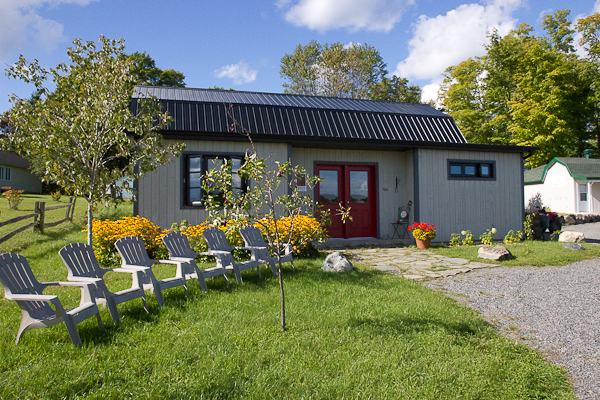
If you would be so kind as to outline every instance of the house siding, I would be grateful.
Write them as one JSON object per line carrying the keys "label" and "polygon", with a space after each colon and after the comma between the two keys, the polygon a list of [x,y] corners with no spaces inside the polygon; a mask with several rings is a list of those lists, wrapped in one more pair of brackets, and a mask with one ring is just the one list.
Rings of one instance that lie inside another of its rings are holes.
{"label": "house siding", "polygon": [[[149,173],[143,178],[139,180],[137,190],[137,210],[139,215],[147,218],[164,229],[169,228],[173,222],[180,222],[185,219],[191,224],[195,225],[204,222],[208,216],[204,208],[182,207],[182,198],[182,164],[184,160],[184,155],[178,158],[171,157],[173,161],[166,165],[160,167],[155,171]],[[185,153],[194,152],[213,154],[244,154],[250,147],[249,142],[215,141],[191,141],[186,141]],[[256,148],[260,157],[267,158],[267,166],[271,169],[275,169],[275,161],[284,161],[287,154],[287,144],[257,143]],[[284,194],[287,189],[281,188],[279,195]]]}
{"label": "house siding", "polygon": [[42,191],[42,182],[38,177],[30,173],[27,169],[10,165],[0,164],[0,166],[10,168],[11,172],[11,181],[0,180],[0,187],[10,187],[15,190],[24,190],[25,193],[32,194],[40,194]]}
{"label": "house siding", "polygon": [[[292,152],[292,164],[304,167],[310,175],[315,175],[315,167],[317,163],[342,163],[375,164],[377,168],[377,182],[378,188],[377,192],[378,210],[378,238],[391,238],[394,232],[392,224],[397,220],[398,208],[406,205],[410,199],[414,204],[413,157],[412,151],[399,152],[395,151],[362,151],[358,150],[303,148],[293,147]],[[398,190],[396,193],[396,178],[398,178]],[[411,221],[413,215],[411,210]]]}
{"label": "house siding", "polygon": [[[451,233],[458,233],[462,230],[471,230],[476,239],[484,232],[494,226],[499,231],[494,238],[502,239],[509,230],[521,230],[523,219],[523,195],[521,154],[511,153],[459,151],[418,149],[418,164],[419,222],[433,223],[437,228],[436,242],[449,242]],[[487,160],[495,162],[495,180],[449,180],[447,170],[448,160]]]}
{"label": "house siding", "polygon": [[555,163],[547,170],[544,184],[539,184],[525,185],[524,189],[525,195],[525,207],[527,206],[530,199],[540,193],[542,202],[545,206],[550,206],[552,211],[564,213],[576,213],[576,197],[578,188],[566,167],[559,163]]}

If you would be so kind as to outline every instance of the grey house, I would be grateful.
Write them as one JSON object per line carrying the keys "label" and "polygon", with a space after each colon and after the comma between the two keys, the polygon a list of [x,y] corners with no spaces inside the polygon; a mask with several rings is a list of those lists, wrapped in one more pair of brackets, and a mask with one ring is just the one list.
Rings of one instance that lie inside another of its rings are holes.
{"label": "grey house", "polygon": [[9,187],[14,190],[24,190],[25,193],[38,194],[42,193],[42,183],[39,177],[32,174],[28,169],[31,166],[29,162],[15,153],[0,151],[0,188]]}
{"label": "grey house", "polygon": [[[199,177],[212,167],[214,158],[231,160],[234,166],[240,164],[249,145],[247,138],[230,130],[232,122],[225,109],[230,106],[236,120],[250,132],[260,156],[273,166],[275,161],[291,160],[292,164],[302,166],[312,175],[317,174],[326,179],[311,193],[315,201],[326,207],[337,209],[339,202],[352,207],[353,222],[343,224],[335,218],[329,232],[332,237],[347,238],[365,237],[392,238],[399,208],[411,202],[410,221],[429,222],[439,227],[436,241],[448,241],[451,233],[469,229],[477,236],[494,225],[498,230],[498,236],[523,227],[523,157],[534,149],[526,147],[468,144],[451,117],[427,105],[386,102],[352,99],[197,89],[136,86],[134,98],[154,95],[175,120],[162,132],[166,140],[184,142],[188,145],[182,156],[135,183],[137,190],[134,212],[164,227],[185,219],[194,224],[205,221]],[[253,182],[244,182],[234,175],[234,182],[242,190]]]}

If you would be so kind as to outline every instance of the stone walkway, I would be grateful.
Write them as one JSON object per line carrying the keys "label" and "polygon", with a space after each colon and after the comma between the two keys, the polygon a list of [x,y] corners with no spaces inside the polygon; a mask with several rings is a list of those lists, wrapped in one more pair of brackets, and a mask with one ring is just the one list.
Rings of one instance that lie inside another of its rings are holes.
{"label": "stone walkway", "polygon": [[446,277],[468,272],[475,269],[499,267],[499,265],[474,262],[470,262],[466,259],[458,258],[451,258],[435,254],[425,250],[418,250],[406,248],[374,248],[370,249],[347,249],[342,252],[353,262],[364,263],[379,270],[393,274],[402,276],[407,279],[418,280]]}

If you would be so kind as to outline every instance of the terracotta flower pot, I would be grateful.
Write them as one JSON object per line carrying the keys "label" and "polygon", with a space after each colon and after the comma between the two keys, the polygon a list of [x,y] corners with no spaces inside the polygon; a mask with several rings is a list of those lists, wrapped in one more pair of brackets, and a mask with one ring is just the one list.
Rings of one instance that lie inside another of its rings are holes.
{"label": "terracotta flower pot", "polygon": [[428,249],[430,246],[431,239],[422,240],[418,239],[415,238],[417,247],[420,249]]}

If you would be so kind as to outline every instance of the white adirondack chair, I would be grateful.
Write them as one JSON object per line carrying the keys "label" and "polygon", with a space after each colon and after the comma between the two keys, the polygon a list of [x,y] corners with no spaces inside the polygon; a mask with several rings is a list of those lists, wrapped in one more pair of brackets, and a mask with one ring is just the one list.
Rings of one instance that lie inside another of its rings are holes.
{"label": "white adirondack chair", "polygon": [[226,279],[227,287],[230,287],[227,271],[224,267],[218,266],[202,270],[198,268],[195,259],[198,255],[210,255],[208,252],[200,253],[193,251],[189,243],[187,236],[179,232],[171,232],[163,237],[163,242],[169,252],[169,259],[171,260],[183,262],[183,273],[186,279],[197,279],[201,287],[202,291],[206,293],[208,291],[206,283],[207,278],[223,275]]}
{"label": "white adirondack chair", "polygon": [[[171,260],[156,260],[150,259],[146,250],[144,242],[138,237],[129,236],[121,238],[114,243],[122,259],[122,267],[128,269],[139,269],[144,266],[145,275],[142,284],[145,290],[149,289],[155,293],[159,306],[164,306],[163,290],[179,286],[183,286],[187,298],[188,292],[186,282],[183,272],[182,262]],[[177,268],[175,277],[158,280],[152,271],[151,267],[156,263],[175,264]]]}
{"label": "white adirondack chair", "polygon": [[[91,246],[83,243],[72,243],[63,247],[59,252],[60,256],[68,270],[67,281],[84,282],[96,282],[96,289],[91,290],[95,303],[107,305],[112,318],[115,323],[119,323],[120,321],[117,305],[118,304],[138,298],[142,299],[144,310],[148,313],[148,308],[142,283],[145,275],[145,268],[132,269],[116,268],[101,268],[98,263]],[[103,280],[104,273],[111,271],[114,272],[129,273],[132,277],[132,284],[131,288],[115,292],[110,291]]]}
{"label": "white adirondack chair", "polygon": [[[22,312],[22,319],[17,335],[15,344],[17,344],[23,333],[31,329],[49,327],[64,322],[73,345],[81,348],[81,341],[77,327],[78,323],[96,314],[99,327],[104,329],[97,305],[93,300],[92,292],[95,282],[53,282],[41,283],[37,281],[25,257],[12,253],[5,253],[0,255],[0,282],[4,287],[6,299],[16,301]],[[49,286],[75,286],[81,288],[81,299],[78,307],[71,309],[65,309],[56,295],[43,295],[43,289]],[[48,305],[53,304],[54,309]]]}
{"label": "white adirondack chair", "polygon": [[[263,239],[260,229],[255,226],[247,226],[239,230],[246,245],[245,249],[251,249],[251,259],[255,260],[261,264],[269,264],[271,268],[273,275],[277,276],[277,265],[276,267],[277,257],[269,255],[268,244]],[[292,254],[292,245],[287,244],[284,250],[284,254],[281,258],[281,262],[290,262],[293,269],[295,270]]]}
{"label": "white adirondack chair", "polygon": [[247,249],[244,247],[231,247],[228,243],[224,232],[214,226],[203,230],[203,235],[208,245],[208,254],[215,257],[217,265],[217,267],[223,267],[229,270],[233,270],[238,283],[243,283],[241,275],[241,271],[253,268],[257,268],[259,278],[261,278],[260,266],[258,262],[254,260],[245,261],[236,263],[231,253],[232,250],[237,249]]}

